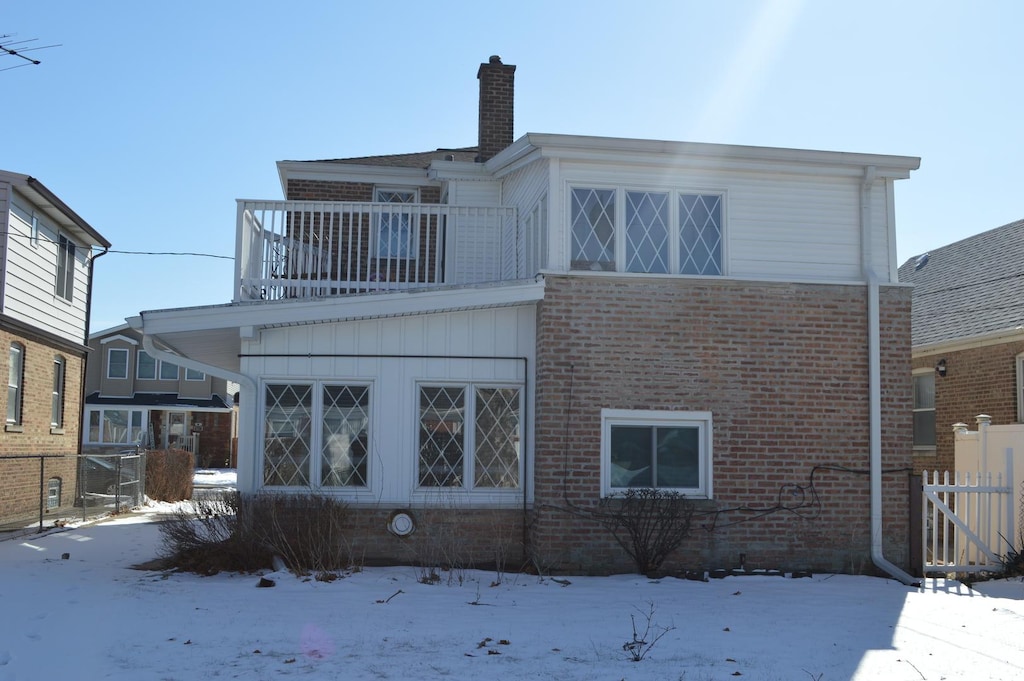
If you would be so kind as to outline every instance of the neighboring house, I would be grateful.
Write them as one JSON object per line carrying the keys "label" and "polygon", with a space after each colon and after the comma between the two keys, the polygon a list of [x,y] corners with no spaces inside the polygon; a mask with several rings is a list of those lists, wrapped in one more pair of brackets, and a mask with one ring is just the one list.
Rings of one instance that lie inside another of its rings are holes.
{"label": "neighboring house", "polygon": [[230,460],[233,429],[233,402],[225,379],[150,356],[141,346],[141,334],[125,325],[90,334],[89,341],[92,357],[86,377],[86,394],[83,424],[83,447],[88,451],[118,451],[129,445],[139,445],[151,448],[177,448],[193,452],[199,466],[226,466]]}
{"label": "neighboring house", "polygon": [[908,484],[905,471],[911,463],[910,287],[897,285],[893,190],[920,162],[907,157],[531,133],[513,140],[513,67],[494,57],[480,67],[479,145],[406,155],[278,163],[285,201],[240,201],[234,302],[208,307],[144,312],[130,321],[154,356],[232,379],[241,384],[238,483],[241,492],[316,492],[346,500],[353,510],[353,547],[366,559],[408,560],[431,538],[454,537],[464,560],[526,557],[545,569],[608,571],[629,569],[629,561],[593,516],[602,500],[641,486],[677,491],[693,499],[700,512],[692,533],[669,567],[752,565],[854,571],[909,563]]}
{"label": "neighboring house", "polygon": [[43,460],[43,485],[49,512],[70,505],[74,502],[82,393],[87,351],[86,340],[92,285],[93,247],[109,247],[110,243],[36,178],[0,170],[0,343],[3,347],[1,373],[8,377],[8,387],[2,399],[7,420],[0,436],[0,518],[14,518],[38,512],[40,500],[40,458],[10,458],[60,455]]}
{"label": "neighboring house", "polygon": [[975,430],[979,414],[989,414],[992,424],[1024,423],[1024,219],[958,241],[907,261],[899,269],[900,282],[913,283],[912,335],[913,379],[915,388],[914,419],[914,468],[919,470],[954,470],[954,424],[963,423]]}

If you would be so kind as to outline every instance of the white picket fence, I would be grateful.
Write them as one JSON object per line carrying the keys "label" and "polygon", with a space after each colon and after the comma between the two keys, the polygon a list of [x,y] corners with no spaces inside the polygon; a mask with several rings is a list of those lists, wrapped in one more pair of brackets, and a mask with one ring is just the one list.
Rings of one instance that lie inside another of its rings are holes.
{"label": "white picket fence", "polygon": [[999,472],[954,472],[951,480],[950,472],[923,472],[922,537],[924,573],[955,573],[996,572],[1001,569],[1002,557],[1015,548],[1014,543],[1018,537],[1015,525],[1016,504],[1014,491],[1013,450],[1007,447],[1004,470]]}

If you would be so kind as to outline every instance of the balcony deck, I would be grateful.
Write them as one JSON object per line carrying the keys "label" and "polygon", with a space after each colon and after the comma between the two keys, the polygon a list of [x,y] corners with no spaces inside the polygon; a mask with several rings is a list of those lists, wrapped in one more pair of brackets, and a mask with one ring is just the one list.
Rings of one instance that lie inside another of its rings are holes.
{"label": "balcony deck", "polygon": [[498,206],[460,206],[440,204],[239,200],[238,207],[235,301],[304,298],[501,281],[531,276],[515,208]]}

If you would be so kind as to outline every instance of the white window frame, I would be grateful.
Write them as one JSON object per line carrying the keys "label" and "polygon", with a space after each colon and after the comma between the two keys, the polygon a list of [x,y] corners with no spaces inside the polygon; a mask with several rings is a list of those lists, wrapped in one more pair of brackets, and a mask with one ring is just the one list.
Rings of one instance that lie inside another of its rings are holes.
{"label": "white window frame", "polygon": [[[112,380],[127,380],[130,374],[130,351],[126,348],[109,348],[107,353],[106,374],[106,378]],[[112,366],[111,359],[114,353],[124,353],[125,358],[124,363],[124,375],[114,375],[112,372]]]}
{"label": "white window frame", "polygon": [[[137,444],[145,439],[148,433],[148,421],[149,415],[148,410],[117,407],[92,407],[85,410],[83,422],[83,442],[91,444]],[[116,411],[127,412],[125,440],[106,440],[102,437],[105,431],[104,424],[106,420],[105,416],[106,412],[118,412]],[[92,438],[92,419],[94,414],[98,416],[96,425],[98,436],[97,440]],[[138,414],[138,419],[134,418]],[[135,437],[131,437],[134,433]]]}
{"label": "white window frame", "polygon": [[[566,185],[566,241],[567,265],[569,270],[577,272],[596,271],[609,271],[599,263],[595,263],[589,268],[572,267],[576,255],[572,229],[573,217],[573,192],[579,190],[614,191],[613,230],[614,271],[620,273],[643,274],[664,274],[657,272],[632,272],[627,269],[627,193],[663,194],[668,196],[668,276],[724,277],[728,274],[727,234],[728,230],[728,193],[725,189],[679,187],[619,185],[615,186],[598,183],[569,181]],[[680,201],[682,196],[695,196],[718,197],[720,220],[719,228],[718,265],[719,273],[681,274],[682,262]]]}
{"label": "white window frame", "polygon": [[1024,423],[1024,352],[1017,355],[1015,359],[1016,369],[1016,384],[1017,418],[1017,423]]}
{"label": "white window frame", "polygon": [[[295,379],[286,377],[276,378],[269,377],[261,382],[260,389],[261,400],[260,413],[261,430],[259,456],[257,467],[261,488],[277,491],[293,490],[299,492],[315,489],[321,492],[336,494],[361,500],[372,500],[374,493],[371,487],[374,483],[375,467],[373,454],[375,418],[374,411],[374,386],[372,380],[336,378],[321,380]],[[324,486],[322,480],[323,427],[324,409],[323,394],[325,386],[339,386],[360,387],[368,389],[367,401],[368,409],[367,438],[366,485]],[[264,471],[267,441],[266,434],[267,394],[269,385],[284,385],[310,387],[311,393],[310,412],[309,457],[306,472],[307,485],[266,485]]]}
{"label": "white window frame", "polygon": [[14,341],[9,347],[9,378],[7,398],[7,407],[6,424],[14,426],[22,425],[22,406],[24,386],[25,354],[25,345]]}
{"label": "white window frame", "polygon": [[[523,447],[524,440],[523,419],[525,404],[525,386],[521,383],[512,382],[422,381],[417,383],[414,393],[415,405],[415,451],[412,471],[415,494],[428,496],[443,493],[477,495],[493,495],[497,497],[513,496],[518,498],[523,494],[525,473]],[[439,388],[460,389],[464,390],[462,484],[457,486],[423,486],[419,485],[420,473],[420,396],[422,388]],[[516,487],[479,486],[475,485],[477,452],[476,431],[477,422],[476,403],[477,390],[512,389],[518,391],[518,462],[517,483]]]}
{"label": "white window frame", "polygon": [[[158,372],[158,381],[175,382],[179,380],[180,376],[180,367],[179,365],[161,360],[159,363]],[[164,377],[164,366],[169,367],[174,367],[175,373],[173,377]]]}
{"label": "white window frame", "polygon": [[704,499],[713,499],[713,417],[711,411],[677,411],[606,409],[601,410],[601,488],[603,497],[611,497],[623,494],[629,487],[612,487],[611,438],[611,431],[614,426],[678,427],[694,428],[698,429],[699,455],[699,483],[697,487],[683,488],[661,487],[656,489],[678,493],[689,498]]}
{"label": "white window frame", "polygon": [[[419,221],[416,213],[410,212],[408,216],[409,220],[409,236],[408,247],[411,251],[404,255],[391,253],[389,248],[385,254],[381,241],[386,216],[382,213],[375,222],[374,227],[375,232],[372,241],[373,257],[382,260],[417,261],[419,253]],[[374,190],[374,202],[379,203],[403,205],[402,204],[418,204],[420,199],[419,189],[415,187],[376,186]],[[382,193],[397,193],[411,195],[411,201],[386,201],[381,198]],[[394,218],[395,213],[387,213],[388,219]]]}
{"label": "white window frame", "polygon": [[[935,377],[936,373],[931,367],[926,369],[915,369],[912,373],[912,413],[931,411],[934,415],[936,411],[935,399],[936,395],[938,381]],[[913,404],[916,400],[916,380],[920,377],[925,377],[930,376],[933,381],[933,402],[930,408],[918,408]],[[914,440],[913,447],[913,453],[920,454],[934,453],[936,450],[936,444],[929,445],[925,444],[919,445]],[[934,436],[937,440],[937,422],[934,429]],[[913,438],[913,425],[912,423],[912,440]]]}
{"label": "white window frame", "polygon": [[64,234],[59,234],[56,249],[56,263],[55,296],[69,302],[74,300],[75,270],[77,244]]}
{"label": "white window frame", "polygon": [[51,428],[59,429],[63,427],[64,419],[64,390],[66,374],[66,359],[58,354],[53,361],[53,387],[51,397]]}
{"label": "white window frame", "polygon": [[205,373],[197,370],[185,367],[185,380],[194,382],[205,381],[206,377]]}
{"label": "white window frame", "polygon": [[[139,350],[137,358],[136,377],[139,380],[156,380],[159,375],[159,360],[145,352],[144,350]],[[151,376],[142,374],[143,361],[143,357],[146,357],[152,360],[153,371]]]}

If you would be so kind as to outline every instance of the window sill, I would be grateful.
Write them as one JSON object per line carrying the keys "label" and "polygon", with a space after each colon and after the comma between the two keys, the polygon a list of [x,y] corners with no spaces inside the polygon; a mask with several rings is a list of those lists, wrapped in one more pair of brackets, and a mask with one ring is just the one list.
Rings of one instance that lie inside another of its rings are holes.
{"label": "window sill", "polygon": [[50,427],[50,435],[65,435],[65,429],[62,427]]}
{"label": "window sill", "polygon": [[5,432],[16,433],[24,433],[24,427],[19,424],[5,424]]}
{"label": "window sill", "polygon": [[914,457],[925,456],[935,456],[937,452],[935,447],[917,447],[919,448],[914,448],[912,453]]}

